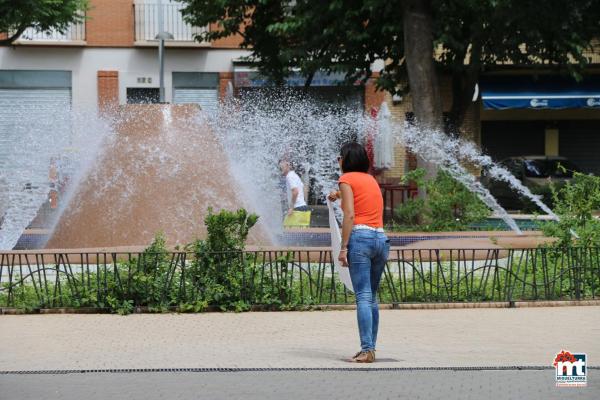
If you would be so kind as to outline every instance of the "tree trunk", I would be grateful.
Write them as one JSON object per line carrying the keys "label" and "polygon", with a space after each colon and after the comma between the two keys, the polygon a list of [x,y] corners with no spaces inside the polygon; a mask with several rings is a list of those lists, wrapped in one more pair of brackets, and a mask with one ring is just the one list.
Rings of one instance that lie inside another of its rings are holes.
{"label": "tree trunk", "polygon": [[[431,0],[405,0],[403,16],[405,62],[407,67],[408,78],[416,124],[424,136],[431,130],[443,130],[443,123],[442,105],[438,78],[433,57],[434,53],[433,42]],[[418,166],[424,168],[427,172],[426,177],[430,179],[435,176],[437,170],[436,166],[425,161],[420,155],[416,154]],[[419,195],[424,196],[423,188],[419,188]]]}
{"label": "tree trunk", "polygon": [[464,121],[467,111],[473,100],[475,86],[479,80],[481,64],[480,60],[481,54],[481,43],[477,40],[473,40],[473,45],[471,48],[471,52],[468,65],[464,66],[464,60],[458,60],[462,65],[458,66],[454,71],[452,75],[452,104],[449,115],[449,122],[450,130],[449,134],[458,136],[461,127]]}

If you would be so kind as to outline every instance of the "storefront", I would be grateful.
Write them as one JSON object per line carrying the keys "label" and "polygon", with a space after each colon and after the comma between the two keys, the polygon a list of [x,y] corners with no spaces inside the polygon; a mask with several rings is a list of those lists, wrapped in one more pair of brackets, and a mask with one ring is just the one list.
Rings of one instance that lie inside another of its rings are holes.
{"label": "storefront", "polygon": [[600,174],[600,93],[600,77],[588,77],[578,83],[571,79],[547,75],[536,78],[529,76],[505,76],[487,77],[480,82],[482,94],[481,127],[481,143],[483,150],[497,160],[501,160],[507,157],[531,155],[563,156],[568,158],[584,172]]}

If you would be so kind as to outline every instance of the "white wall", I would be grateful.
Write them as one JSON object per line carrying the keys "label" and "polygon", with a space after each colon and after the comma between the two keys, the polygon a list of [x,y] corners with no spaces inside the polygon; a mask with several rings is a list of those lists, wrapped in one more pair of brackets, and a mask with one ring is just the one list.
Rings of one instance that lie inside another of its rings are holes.
{"label": "white wall", "polygon": [[[119,70],[120,101],[123,105],[126,101],[126,87],[158,87],[158,72],[159,68],[157,48],[124,48],[50,47],[35,47],[17,46],[12,48],[8,47],[0,47],[0,69],[47,70],[67,70],[72,72],[72,95],[73,107],[97,108],[97,70]],[[231,49],[206,49],[202,48],[180,49],[167,48],[165,52],[165,93],[167,101],[172,100],[172,72],[192,71],[197,72],[221,72],[232,71],[232,61],[249,54],[247,51]],[[152,84],[137,84],[137,77],[152,77]]]}

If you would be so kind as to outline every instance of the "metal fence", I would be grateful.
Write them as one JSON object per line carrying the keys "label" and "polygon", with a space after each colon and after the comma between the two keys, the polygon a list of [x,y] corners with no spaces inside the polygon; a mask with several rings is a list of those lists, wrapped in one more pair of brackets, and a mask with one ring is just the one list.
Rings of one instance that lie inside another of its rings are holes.
{"label": "metal fence", "polygon": [[[207,31],[207,27],[195,27],[184,21],[180,11],[183,6],[177,2],[163,2],[162,6],[164,30],[172,34],[175,41],[181,41],[194,42],[194,35]],[[144,3],[136,3],[134,6],[135,30],[135,41],[154,41],[159,31],[159,4],[155,3],[146,2]]]}
{"label": "metal fence", "polygon": [[[30,308],[84,307],[106,307],[114,301],[127,301],[136,306],[166,305],[173,306],[202,300],[218,305],[225,301],[241,301],[251,305],[270,304],[348,304],[354,302],[354,297],[340,282],[332,264],[330,251],[319,249],[289,251],[279,250],[200,254],[185,252],[153,253],[64,253],[16,252],[0,254],[0,307]],[[536,300],[578,300],[598,298],[600,279],[600,248],[575,248],[559,249],[531,248],[527,249],[448,249],[415,250],[393,249],[383,274],[378,294],[380,302],[391,303],[414,302],[470,302]]]}

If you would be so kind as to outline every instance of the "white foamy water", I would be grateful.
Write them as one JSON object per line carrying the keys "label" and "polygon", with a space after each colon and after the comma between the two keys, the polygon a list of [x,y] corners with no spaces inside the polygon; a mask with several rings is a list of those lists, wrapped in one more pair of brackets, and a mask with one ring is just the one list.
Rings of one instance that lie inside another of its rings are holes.
{"label": "white foamy water", "polygon": [[[484,154],[472,141],[459,138],[453,138],[441,132],[430,132],[426,141],[420,139],[421,133],[413,127],[406,126],[404,132],[398,135],[401,139],[404,135],[406,141],[411,144],[416,144],[420,149],[419,153],[425,157],[431,152],[435,153],[434,157],[442,160],[440,166],[447,163],[452,164],[458,161],[462,163],[467,163],[485,169],[491,178],[508,183],[516,192],[534,202],[541,210],[554,219],[558,219],[555,213],[526,187],[521,181],[511,174],[509,170],[494,162],[489,155]],[[444,155],[434,149],[441,149],[450,154]]]}
{"label": "white foamy water", "polygon": [[[360,105],[338,104],[324,104],[304,95],[288,92],[273,95],[260,92],[230,99],[213,114],[199,113],[199,118],[208,123],[218,138],[228,158],[222,162],[228,165],[237,185],[236,190],[252,212],[257,212],[274,237],[282,228],[282,178],[278,166],[278,160],[287,159],[296,164],[317,195],[323,200],[328,192],[336,187],[340,171],[336,160],[341,144],[351,140],[364,141],[365,135],[373,130],[377,122],[364,113]],[[0,232],[0,250],[11,249],[47,199],[51,188],[48,176],[51,159],[64,160],[71,172],[70,185],[59,203],[63,207],[78,207],[72,200],[81,180],[94,180],[94,167],[105,158],[104,151],[115,137],[111,122],[99,118],[91,111],[72,112],[67,104],[61,104],[53,120],[37,118],[32,110],[22,110],[22,119],[0,127],[0,214],[5,216]],[[487,169],[493,178],[508,182],[516,191],[532,200],[549,215],[556,219],[555,214],[505,169],[494,163],[470,141],[450,138],[441,132],[423,132],[409,125],[393,123],[391,128],[395,139],[426,160],[439,166],[475,193],[516,232],[521,232],[514,221],[464,165],[469,164]],[[193,147],[191,154],[203,157],[203,141],[184,141],[174,132],[165,132],[163,147],[141,142],[131,142],[121,137],[120,150],[125,154],[146,154],[132,174],[120,174],[118,170],[107,180],[95,179],[98,197],[117,182],[122,188],[122,198],[128,200],[128,190],[147,165],[160,165],[161,179],[180,179],[178,154],[164,148]],[[218,209],[220,200],[215,194],[213,204],[197,204],[204,209],[211,206]],[[170,115],[165,115],[165,130],[170,126]],[[118,215],[114,215],[116,221],[123,224]],[[60,208],[56,215],[66,211]]]}
{"label": "white foamy water", "polygon": [[48,119],[45,108],[21,109],[13,105],[0,105],[4,107],[13,107],[11,118],[0,123],[0,195],[0,219],[2,223],[0,227],[0,249],[12,249],[24,230],[34,218],[42,204],[48,200],[48,194],[50,190],[49,171],[52,159],[58,156],[62,150],[70,145],[70,115],[68,103],[62,103],[59,98],[54,107],[57,111],[52,119]]}
{"label": "white foamy water", "polygon": [[67,187],[66,191],[60,195],[58,204],[63,206],[69,201],[63,196],[68,196],[73,185],[82,176],[87,164],[94,160],[101,141],[107,130],[107,124],[97,117],[95,111],[82,110],[75,112],[71,110],[69,102],[63,100],[59,97],[52,107],[51,118],[48,118],[48,108],[26,108],[13,110],[13,117],[0,124],[0,218],[2,222],[0,226],[0,250],[9,250],[13,248],[22,234],[42,209],[57,217],[61,211],[51,209],[49,202],[49,194],[51,190],[61,191],[61,187]]}
{"label": "white foamy water", "polygon": [[325,105],[303,95],[287,93],[267,98],[257,95],[247,95],[242,99],[233,99],[221,106],[219,113],[210,118],[209,123],[221,141],[229,158],[229,167],[239,186],[240,195],[248,198],[251,211],[256,212],[275,235],[281,231],[283,219],[281,201],[282,194],[281,175],[278,165],[279,160],[288,159],[303,170],[298,172],[307,176],[314,190],[323,200],[328,192],[335,188],[339,172],[337,157],[341,145],[349,140],[362,139],[372,121],[364,116],[360,109],[345,105]]}
{"label": "white foamy water", "polygon": [[[367,132],[372,131],[377,122],[358,108],[339,108],[323,106],[308,98],[295,94],[286,93],[270,99],[258,96],[249,96],[244,100],[234,99],[222,106],[218,115],[210,121],[226,149],[232,171],[241,187],[241,191],[250,198],[255,211],[268,220],[273,230],[281,229],[279,173],[277,163],[279,159],[289,157],[299,165],[309,165],[304,168],[321,199],[335,186],[339,173],[336,156],[342,143],[356,139],[363,141]],[[502,208],[491,194],[464,165],[470,165],[481,168],[486,168],[493,179],[505,181],[520,194],[530,199],[552,218],[558,217],[526,187],[506,169],[496,164],[472,142],[458,138],[452,138],[442,132],[422,131],[411,125],[394,123],[392,129],[395,142],[403,144],[415,154],[445,170],[472,191],[514,231],[520,234],[520,229],[512,217]]]}
{"label": "white foamy water", "polygon": [[[432,131],[424,132],[407,123],[402,127],[396,126],[396,139],[407,146],[413,153],[418,154],[425,160],[434,164],[448,172],[457,180],[462,183],[473,192],[513,230],[518,234],[522,233],[515,221],[499,204],[486,188],[465,168],[464,163],[470,163],[479,166],[476,154],[475,148],[469,141],[451,138],[442,132]],[[470,150],[465,151],[466,147]]]}

